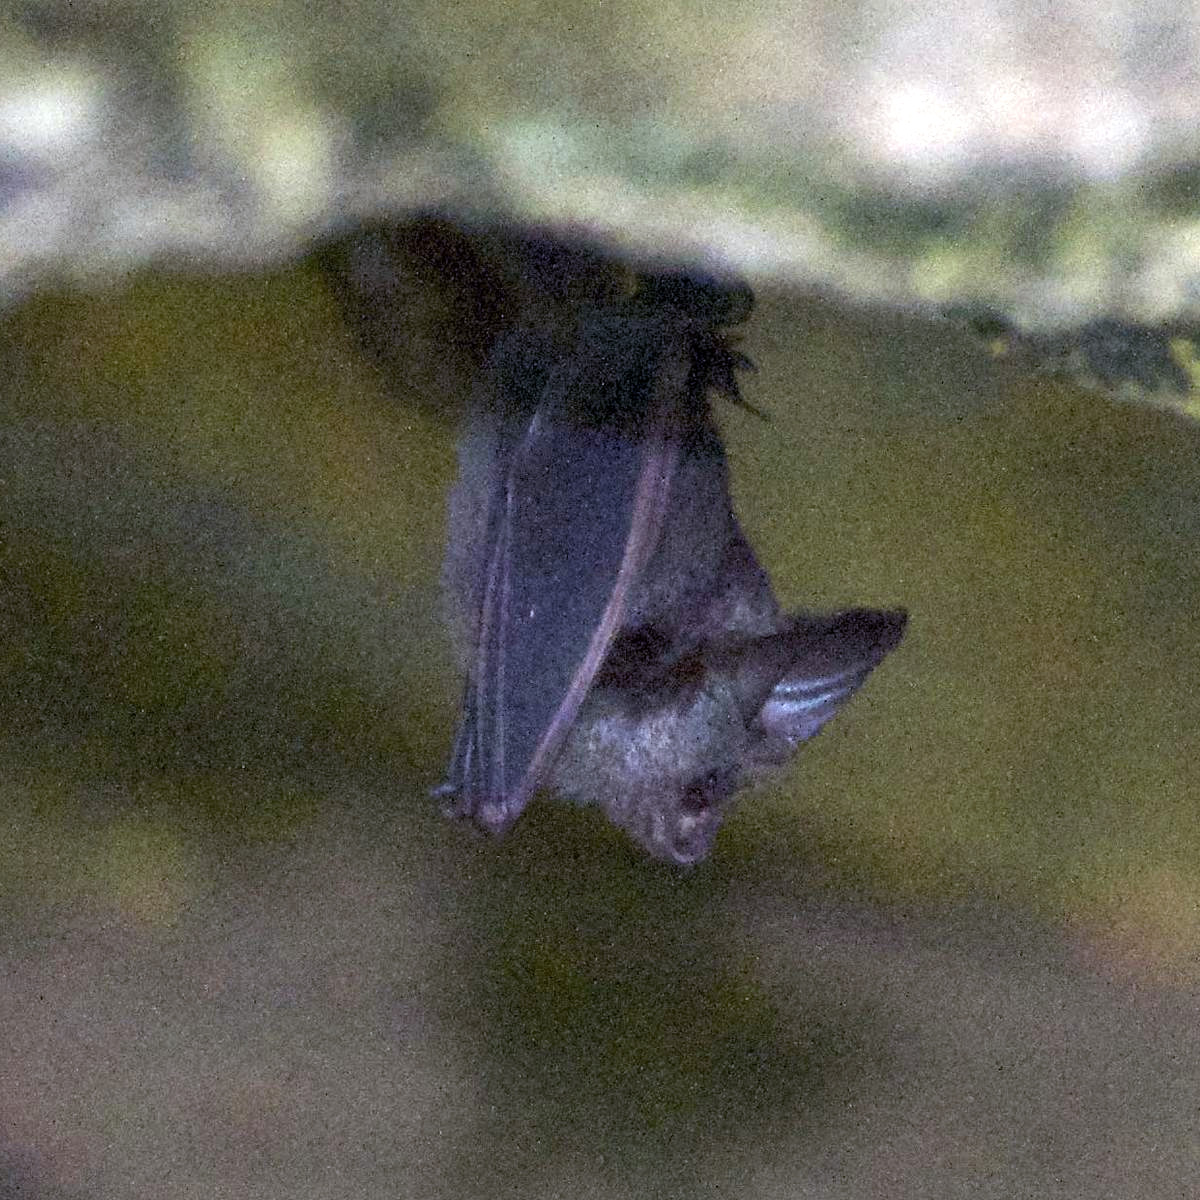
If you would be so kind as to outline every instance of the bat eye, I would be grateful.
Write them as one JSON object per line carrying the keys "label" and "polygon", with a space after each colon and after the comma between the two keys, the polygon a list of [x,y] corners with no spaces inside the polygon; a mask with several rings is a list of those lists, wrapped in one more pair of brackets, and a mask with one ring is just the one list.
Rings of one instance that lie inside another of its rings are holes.
{"label": "bat eye", "polygon": [[686,787],[680,799],[680,810],[691,815],[698,815],[704,813],[723,802],[736,789],[736,782],[729,770],[715,770],[700,779],[693,782]]}

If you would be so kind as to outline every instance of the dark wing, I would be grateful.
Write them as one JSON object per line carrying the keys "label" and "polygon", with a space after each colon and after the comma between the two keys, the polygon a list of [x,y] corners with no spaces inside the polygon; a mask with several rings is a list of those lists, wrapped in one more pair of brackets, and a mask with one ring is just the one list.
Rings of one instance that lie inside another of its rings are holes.
{"label": "dark wing", "polygon": [[[666,324],[646,370],[644,339],[623,360],[620,346],[609,346],[602,364],[614,374],[610,381],[594,379],[597,362],[586,355],[564,359],[552,374],[534,414],[512,445],[491,506],[479,597],[477,652],[469,675],[461,722],[443,795],[451,799],[450,810],[498,833],[515,821],[548,772],[624,616],[630,593],[656,546],[680,451],[681,416],[692,361],[687,341]],[[624,392],[621,412],[605,412],[581,402],[599,391]]]}

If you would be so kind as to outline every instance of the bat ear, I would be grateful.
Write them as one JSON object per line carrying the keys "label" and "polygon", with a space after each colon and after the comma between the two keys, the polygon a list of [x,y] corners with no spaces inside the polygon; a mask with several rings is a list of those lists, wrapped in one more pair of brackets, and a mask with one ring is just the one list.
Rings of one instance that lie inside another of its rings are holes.
{"label": "bat ear", "polygon": [[758,722],[776,751],[768,756],[785,758],[796,746],[816,735],[842,708],[880,662],[899,643],[907,623],[907,614],[901,611],[853,610],[826,617],[798,617],[786,637],[790,658],[758,712]]}

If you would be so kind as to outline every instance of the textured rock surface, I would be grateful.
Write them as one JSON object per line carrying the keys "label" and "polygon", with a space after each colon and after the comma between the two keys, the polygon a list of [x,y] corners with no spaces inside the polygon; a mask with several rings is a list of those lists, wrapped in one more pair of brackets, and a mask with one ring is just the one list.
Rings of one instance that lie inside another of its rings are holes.
{"label": "textured rock surface", "polygon": [[979,0],[956,6],[852,0],[837,4],[604,4],[301,4],[195,6],[178,0],[104,0],[85,6],[53,0],[10,7],[0,18],[0,287],[10,298],[50,278],[111,276],[159,258],[204,269],[288,256],[316,234],[363,215],[429,210],[583,229],[614,244],[677,259],[717,254],[751,272],[901,305],[980,302],[1032,327],[1077,323],[1104,314],[1148,321],[1185,314],[1194,303],[1200,233],[1196,194],[1200,173],[1200,18],[1195,5],[1152,0],[1030,8]]}

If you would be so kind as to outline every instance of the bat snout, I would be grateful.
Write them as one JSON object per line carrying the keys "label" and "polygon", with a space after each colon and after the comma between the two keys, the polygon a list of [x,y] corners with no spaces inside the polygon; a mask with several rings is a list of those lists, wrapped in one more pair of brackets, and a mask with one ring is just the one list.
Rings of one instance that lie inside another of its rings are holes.
{"label": "bat snout", "polygon": [[657,803],[640,805],[626,826],[627,832],[655,858],[679,866],[691,866],[705,859],[711,850],[724,817],[725,804],[735,791],[734,780],[723,775],[719,781],[715,776],[708,777],[686,788],[675,804],[665,802],[665,796]]}

